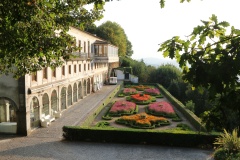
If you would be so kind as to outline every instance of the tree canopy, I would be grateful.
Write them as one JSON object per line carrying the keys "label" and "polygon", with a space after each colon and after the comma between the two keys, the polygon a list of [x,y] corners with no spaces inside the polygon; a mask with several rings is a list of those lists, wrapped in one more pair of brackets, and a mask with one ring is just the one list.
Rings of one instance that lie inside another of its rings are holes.
{"label": "tree canopy", "polygon": [[95,32],[97,35],[98,36],[104,39],[117,46],[118,46],[119,50],[118,49],[119,56],[127,56],[125,55],[131,56],[133,53],[132,49],[132,45],[130,41],[128,39],[126,34],[124,30],[119,24],[115,22],[108,21],[104,23],[97,27]]}
{"label": "tree canopy", "polygon": [[[14,0],[9,1],[7,0],[0,1],[0,42],[1,40],[0,49],[0,74],[4,74],[13,73],[16,78],[25,74],[37,71],[46,66],[53,67],[59,66],[62,62],[62,60],[68,58],[68,50],[66,50],[72,46],[72,37],[67,34],[70,26],[75,26],[83,29],[88,24],[90,24],[102,17],[104,0],[70,0],[72,1],[64,0],[24,0],[20,1]],[[94,4],[92,9],[88,10],[83,7],[88,4]],[[56,35],[57,30],[60,32]]]}
{"label": "tree canopy", "polygon": [[218,99],[218,103],[215,106],[215,112],[219,111],[227,123],[221,124],[225,127],[230,126],[227,122],[229,118],[226,110],[232,110],[238,113],[238,123],[240,120],[240,85],[239,81],[240,69],[240,48],[239,44],[240,40],[240,30],[236,29],[227,22],[218,22],[217,16],[212,15],[208,21],[202,20],[202,25],[195,27],[190,35],[185,40],[175,35],[173,38],[166,41],[161,44],[159,51],[163,51],[163,55],[171,58],[175,58],[178,60],[179,64],[183,71],[183,79],[191,83],[195,87],[199,89],[204,88],[208,88],[210,99],[214,100]]}

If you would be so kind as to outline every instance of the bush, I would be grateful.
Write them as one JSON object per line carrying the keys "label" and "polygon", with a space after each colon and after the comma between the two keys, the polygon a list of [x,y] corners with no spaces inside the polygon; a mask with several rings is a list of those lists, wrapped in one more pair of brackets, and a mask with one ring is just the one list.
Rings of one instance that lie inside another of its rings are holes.
{"label": "bush", "polygon": [[178,123],[176,127],[178,127],[182,129],[183,130],[192,130],[191,127],[190,128],[187,124],[181,123],[179,123],[179,125]]}
{"label": "bush", "polygon": [[220,149],[215,150],[214,155],[214,159],[217,160],[227,160],[228,154],[226,150],[222,148],[218,148]]}
{"label": "bush", "polygon": [[216,138],[216,140],[214,144],[221,148],[222,148],[228,151],[233,153],[236,152],[240,152],[240,137],[238,137],[238,129],[235,129],[231,132],[233,133],[228,133],[224,128],[224,133],[220,134],[220,137]]}
{"label": "bush", "polygon": [[216,151],[214,153],[214,158],[217,160],[229,160],[240,159],[240,137],[238,137],[238,129],[235,129],[231,132],[233,133],[228,133],[224,128],[224,133],[220,134],[220,137],[216,138],[216,141],[213,143],[218,146],[217,147]]}

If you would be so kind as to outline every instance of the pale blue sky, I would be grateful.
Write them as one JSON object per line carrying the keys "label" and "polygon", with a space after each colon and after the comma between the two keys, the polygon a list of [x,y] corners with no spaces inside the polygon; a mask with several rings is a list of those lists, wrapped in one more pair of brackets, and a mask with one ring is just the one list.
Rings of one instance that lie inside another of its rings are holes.
{"label": "pale blue sky", "polygon": [[240,28],[240,8],[240,0],[194,0],[190,3],[179,3],[180,0],[167,0],[165,8],[163,9],[160,8],[159,0],[119,0],[121,1],[114,0],[106,3],[105,7],[104,18],[101,20],[95,23],[97,26],[109,20],[118,23],[125,31],[127,35],[133,46],[134,53],[132,58],[136,59],[140,59],[146,57],[151,57],[162,58],[161,52],[157,52],[160,43],[175,36],[185,36],[191,33],[192,29],[198,25],[201,24],[200,20],[207,20],[213,14],[217,15],[219,21],[228,21],[237,28]]}

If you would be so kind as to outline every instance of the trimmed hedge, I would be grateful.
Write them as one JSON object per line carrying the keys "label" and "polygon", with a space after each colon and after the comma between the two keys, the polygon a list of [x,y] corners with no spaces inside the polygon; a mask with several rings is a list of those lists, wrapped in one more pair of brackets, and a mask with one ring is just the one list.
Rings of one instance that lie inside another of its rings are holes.
{"label": "trimmed hedge", "polygon": [[195,128],[197,130],[201,131],[205,131],[205,132],[207,131],[205,127],[201,124],[201,122],[200,118],[197,117],[194,113],[187,109],[186,108],[183,104],[170,94],[163,86],[158,84],[159,85],[157,85],[160,90],[161,93],[164,94],[165,97],[180,111],[187,119]]}
{"label": "trimmed hedge", "polygon": [[176,131],[164,130],[160,131],[143,129],[129,129],[103,128],[99,128],[93,127],[91,128],[83,127],[63,126],[63,135],[67,140],[76,141],[82,141],[105,142],[123,143],[144,144],[152,144],[172,146],[189,147],[196,147],[209,146],[213,147],[212,145],[218,135],[204,134],[199,134],[198,132],[190,131],[184,131],[180,130]]}

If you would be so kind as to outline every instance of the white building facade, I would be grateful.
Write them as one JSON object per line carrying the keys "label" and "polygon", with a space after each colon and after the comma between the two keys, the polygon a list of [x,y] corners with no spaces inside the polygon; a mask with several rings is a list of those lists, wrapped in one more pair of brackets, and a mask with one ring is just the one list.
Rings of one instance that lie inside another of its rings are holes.
{"label": "white building facade", "polygon": [[48,115],[53,116],[57,113],[60,113],[93,92],[100,90],[104,83],[108,78],[112,69],[118,67],[119,63],[118,51],[117,47],[108,43],[102,39],[86,32],[71,27],[68,33],[75,38],[77,47],[78,46],[82,48],[78,51],[73,53],[75,56],[67,61],[61,66],[54,69],[47,67],[34,73],[25,75],[17,80],[13,79],[11,75],[7,76],[3,75],[0,78],[0,133],[14,133],[24,135],[28,135],[33,130],[41,126],[41,118]]}

